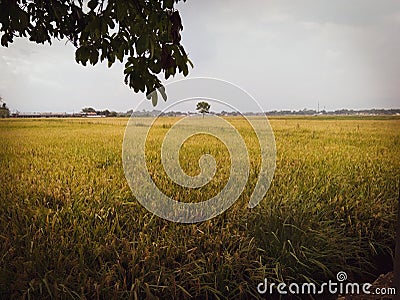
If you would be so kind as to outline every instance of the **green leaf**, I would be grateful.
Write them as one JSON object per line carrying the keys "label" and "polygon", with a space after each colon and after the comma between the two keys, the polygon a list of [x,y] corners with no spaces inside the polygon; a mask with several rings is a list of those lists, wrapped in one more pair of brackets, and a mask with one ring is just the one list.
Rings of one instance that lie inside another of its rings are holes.
{"label": "green leaf", "polygon": [[139,55],[143,54],[147,49],[148,45],[148,39],[147,35],[144,34],[140,36],[136,42],[136,50]]}
{"label": "green leaf", "polygon": [[98,62],[99,53],[97,49],[92,49],[90,53],[90,62],[93,66],[94,65]]}
{"label": "green leaf", "polygon": [[153,39],[150,39],[150,59],[153,59],[154,53],[154,43]]}
{"label": "green leaf", "polygon": [[158,62],[152,61],[149,62],[149,67],[152,72],[156,74],[159,74],[161,71],[161,62],[157,61]]}
{"label": "green leaf", "polygon": [[185,66],[182,66],[182,71],[184,76],[186,77],[188,75],[189,71],[187,65],[183,65]]}
{"label": "green leaf", "polygon": [[130,66],[124,69],[124,74],[128,75],[129,74],[133,72],[134,68],[133,66]]}
{"label": "green leaf", "polygon": [[158,95],[156,91],[153,91],[151,95],[151,97],[152,103],[154,107],[157,105],[158,101]]}
{"label": "green leaf", "polygon": [[123,62],[124,54],[124,50],[123,46],[121,47],[120,47],[116,53],[116,55],[117,59],[121,62]]}
{"label": "green leaf", "polygon": [[75,55],[76,60],[79,64],[80,61],[83,65],[86,65],[87,60],[89,59],[90,53],[89,49],[85,46],[82,46],[76,50]]}
{"label": "green leaf", "polygon": [[167,95],[165,89],[165,87],[164,86],[160,86],[158,89],[158,90],[160,93],[164,101],[167,101]]}
{"label": "green leaf", "polygon": [[138,76],[134,82],[136,88],[137,86],[138,90],[140,90],[142,92],[146,91],[145,90],[145,84],[143,80],[143,78],[139,77]]}
{"label": "green leaf", "polygon": [[8,36],[9,35],[5,34],[1,37],[1,45],[5,47],[8,47]]}

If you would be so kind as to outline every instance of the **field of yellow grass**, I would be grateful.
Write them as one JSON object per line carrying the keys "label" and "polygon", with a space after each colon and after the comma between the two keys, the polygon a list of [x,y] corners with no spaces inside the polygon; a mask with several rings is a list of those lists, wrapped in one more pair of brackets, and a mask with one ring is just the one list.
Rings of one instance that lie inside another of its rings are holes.
{"label": "field of yellow grass", "polygon": [[[271,118],[270,123],[274,131],[277,150],[275,175],[270,188],[259,206],[249,210],[247,204],[257,180],[260,153],[253,133],[243,118],[231,117],[229,121],[242,133],[249,151],[251,169],[247,185],[236,203],[222,214],[210,220],[195,224],[182,224],[170,222],[153,215],[136,201],[126,181],[122,165],[122,145],[127,118],[85,119],[0,119],[0,298],[23,297],[34,299],[67,298],[107,299],[178,298],[210,299],[259,298],[256,286],[266,278],[271,282],[321,282],[335,278],[337,271],[345,271],[353,282],[371,281],[381,273],[391,270],[400,175],[400,118],[321,118],[317,117]],[[203,153],[214,155],[218,169],[209,185],[193,190],[184,189],[168,179],[162,167],[159,152],[162,138],[177,119],[164,117],[156,123],[147,146],[149,158],[148,167],[155,183],[164,193],[177,200],[192,202],[210,198],[220,191],[229,177],[229,154],[222,143],[212,137],[191,137],[179,153],[182,167],[189,176],[199,173],[197,161]]]}

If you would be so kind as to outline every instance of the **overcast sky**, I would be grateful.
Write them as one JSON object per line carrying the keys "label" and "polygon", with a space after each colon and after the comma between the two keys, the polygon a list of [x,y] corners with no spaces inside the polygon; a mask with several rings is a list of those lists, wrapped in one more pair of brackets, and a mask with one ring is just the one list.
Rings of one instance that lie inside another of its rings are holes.
{"label": "overcast sky", "polygon": [[[319,101],[320,109],[400,108],[400,1],[396,0],[308,0],[241,1],[237,0],[211,1],[199,1],[189,0],[178,5],[184,25],[182,42],[195,66],[188,77],[206,76],[227,80],[241,87],[254,96],[265,110],[284,109],[316,109]],[[106,63],[85,67],[77,64],[74,59],[74,47],[68,43],[55,41],[52,46],[36,45],[20,38],[7,48],[0,47],[0,93],[12,111],[18,110],[23,112],[42,111],[76,112],[87,106],[104,109],[123,111],[136,107],[143,95],[137,95],[123,83],[123,66],[117,63],[109,70]],[[245,110],[246,106],[243,102],[230,104]],[[176,75],[170,82],[183,77]]]}

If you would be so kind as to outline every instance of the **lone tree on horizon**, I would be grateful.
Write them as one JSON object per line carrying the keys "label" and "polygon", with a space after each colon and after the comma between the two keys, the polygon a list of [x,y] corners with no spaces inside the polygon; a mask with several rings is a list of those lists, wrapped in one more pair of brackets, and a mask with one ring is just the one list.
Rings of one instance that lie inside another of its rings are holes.
{"label": "lone tree on horizon", "polygon": [[196,110],[200,112],[201,113],[202,113],[204,119],[204,114],[207,113],[209,113],[210,108],[210,104],[204,101],[200,101],[202,102],[198,102],[197,105]]}

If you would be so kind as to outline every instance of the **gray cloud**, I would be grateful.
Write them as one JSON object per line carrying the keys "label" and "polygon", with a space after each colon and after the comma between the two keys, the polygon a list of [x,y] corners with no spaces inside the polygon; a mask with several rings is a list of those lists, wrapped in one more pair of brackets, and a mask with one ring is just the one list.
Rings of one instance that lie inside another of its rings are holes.
{"label": "gray cloud", "polygon": [[[398,37],[400,30],[400,5],[398,1],[345,0],[253,1],[246,3],[236,0],[220,1],[188,1],[179,5],[184,24],[183,43],[195,65],[189,76],[210,76],[230,81],[244,88],[260,102],[265,109],[290,109],[315,108],[318,101],[328,109],[347,108],[399,107],[400,83],[400,41]],[[109,70],[105,64],[86,68],[75,63],[73,46],[64,42],[55,42],[53,46],[34,45],[24,40],[18,40],[8,48],[0,48],[0,93],[7,101],[10,107],[22,111],[76,111],[85,106],[125,110],[135,107],[144,96],[134,94],[123,82],[122,65],[115,65]],[[246,103],[231,103],[241,109],[246,109]],[[177,75],[174,80],[183,78]]]}

